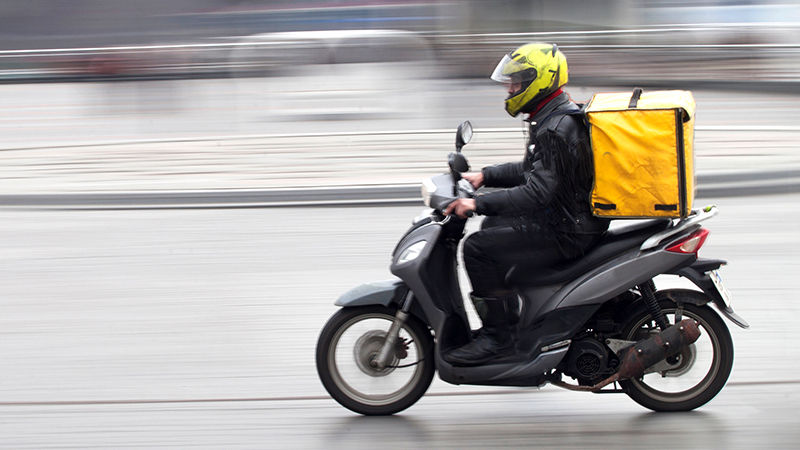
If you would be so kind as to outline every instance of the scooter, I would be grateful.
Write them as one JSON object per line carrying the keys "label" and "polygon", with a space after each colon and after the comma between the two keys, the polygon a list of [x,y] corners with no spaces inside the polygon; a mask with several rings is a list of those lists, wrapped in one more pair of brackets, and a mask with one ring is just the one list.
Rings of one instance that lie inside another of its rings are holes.
{"label": "scooter", "polygon": [[[724,387],[732,368],[734,350],[731,335],[720,315],[744,329],[750,326],[731,309],[730,294],[719,275],[723,260],[698,258],[698,253],[710,232],[699,225],[718,213],[714,205],[695,212],[685,219],[648,219],[611,227],[585,256],[544,271],[514,266],[505,279],[522,301],[514,354],[477,366],[462,367],[448,363],[443,357],[448,351],[470,342],[472,335],[457,274],[457,253],[467,220],[441,213],[455,198],[475,196],[474,188],[459,175],[470,168],[461,148],[472,138],[472,126],[464,121],[456,131],[456,151],[448,155],[449,172],[423,181],[422,196],[431,213],[415,219],[394,249],[390,269],[397,279],[363,284],[347,292],[334,303],[341,307],[326,323],[317,342],[316,363],[319,376],[328,393],[344,407],[364,415],[390,415],[410,407],[424,395],[437,371],[441,379],[452,384],[539,387],[550,384],[573,390],[601,393],[624,393],[642,406],[657,411],[688,411],[706,404]],[[691,281],[699,289],[656,289],[653,278],[663,274],[677,275]],[[566,382],[564,375],[576,381]]]}

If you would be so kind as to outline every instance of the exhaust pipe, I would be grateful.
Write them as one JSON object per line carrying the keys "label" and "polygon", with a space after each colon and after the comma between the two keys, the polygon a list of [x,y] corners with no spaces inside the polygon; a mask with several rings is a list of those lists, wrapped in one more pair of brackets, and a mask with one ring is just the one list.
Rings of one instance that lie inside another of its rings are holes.
{"label": "exhaust pipe", "polygon": [[691,319],[685,319],[680,322],[653,336],[632,346],[624,355],[619,369],[615,375],[622,379],[636,378],[644,374],[645,370],[666,358],[676,355],[682,351],[683,347],[693,343],[700,337],[700,332],[696,322]]}
{"label": "exhaust pipe", "polygon": [[645,340],[638,342],[629,348],[622,357],[620,367],[615,374],[593,386],[575,386],[559,381],[552,384],[572,390],[596,392],[609,384],[622,380],[639,377],[650,367],[667,358],[677,355],[687,346],[695,342],[700,337],[700,331],[696,322],[691,319],[686,319]]}

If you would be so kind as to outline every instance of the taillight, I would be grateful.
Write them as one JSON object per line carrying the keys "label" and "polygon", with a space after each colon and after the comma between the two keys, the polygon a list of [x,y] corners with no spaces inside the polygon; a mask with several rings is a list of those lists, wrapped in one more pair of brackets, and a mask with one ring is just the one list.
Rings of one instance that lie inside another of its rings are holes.
{"label": "taillight", "polygon": [[701,228],[682,240],[665,249],[668,251],[678,253],[692,254],[692,253],[696,254],[704,243],[709,233],[708,229]]}

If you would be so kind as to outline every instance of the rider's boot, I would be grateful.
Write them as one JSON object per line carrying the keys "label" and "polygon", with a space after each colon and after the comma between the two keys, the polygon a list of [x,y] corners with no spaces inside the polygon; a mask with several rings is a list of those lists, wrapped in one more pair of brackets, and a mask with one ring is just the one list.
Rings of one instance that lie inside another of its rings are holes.
{"label": "rider's boot", "polygon": [[455,365],[464,366],[473,366],[483,364],[492,360],[513,354],[516,335],[516,326],[519,320],[519,301],[516,295],[493,298],[484,298],[471,295],[471,299],[479,316],[483,322],[483,326],[472,341],[461,347],[454,349],[443,356],[445,360]]}

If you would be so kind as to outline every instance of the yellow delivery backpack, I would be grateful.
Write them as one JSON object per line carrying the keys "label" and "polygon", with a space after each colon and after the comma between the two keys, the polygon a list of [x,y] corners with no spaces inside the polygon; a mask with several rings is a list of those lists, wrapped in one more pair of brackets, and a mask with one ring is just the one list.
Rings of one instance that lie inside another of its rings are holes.
{"label": "yellow delivery backpack", "polygon": [[594,162],[595,180],[591,199],[594,216],[614,218],[642,218],[657,217],[686,218],[690,213],[695,192],[694,159],[693,149],[695,102],[690,91],[657,91],[643,92],[638,88],[632,93],[600,93],[593,96],[585,111],[589,126]]}

